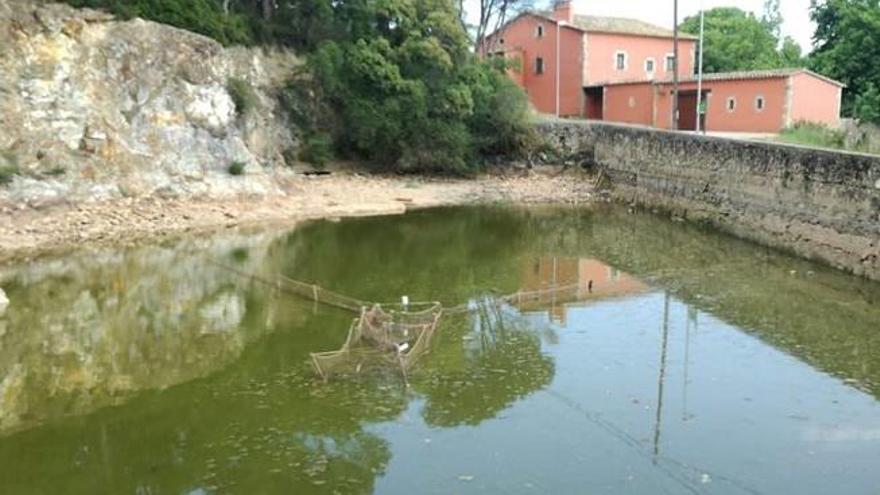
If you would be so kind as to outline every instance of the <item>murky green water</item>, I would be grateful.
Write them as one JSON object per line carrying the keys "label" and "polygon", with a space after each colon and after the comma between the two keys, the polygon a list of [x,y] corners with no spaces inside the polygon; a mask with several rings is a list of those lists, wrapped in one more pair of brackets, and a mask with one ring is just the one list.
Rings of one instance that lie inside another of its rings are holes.
{"label": "murky green water", "polygon": [[[133,494],[274,493],[721,493],[876,494],[880,488],[880,290],[876,285],[690,226],[614,209],[579,210],[559,209],[518,210],[485,208],[423,211],[405,216],[311,223],[292,232],[232,233],[127,250],[81,253],[0,270],[0,284],[12,302],[0,319],[0,493],[129,493]],[[351,314],[302,301],[223,271],[210,260],[220,259],[254,273],[280,272],[367,300],[437,299],[452,306],[494,289],[503,293],[574,283],[584,284],[579,298],[503,307],[494,317],[462,316],[445,318],[429,354],[411,374],[408,390],[395,373],[321,384],[307,365],[308,352],[331,350],[343,343]]]}

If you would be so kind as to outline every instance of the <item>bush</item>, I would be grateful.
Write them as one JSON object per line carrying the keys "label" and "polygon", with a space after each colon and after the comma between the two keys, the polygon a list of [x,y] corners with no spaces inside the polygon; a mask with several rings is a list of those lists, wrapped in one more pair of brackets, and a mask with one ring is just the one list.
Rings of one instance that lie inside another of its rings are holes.
{"label": "bush", "polygon": [[4,185],[12,182],[14,176],[19,174],[20,172],[17,160],[15,156],[10,150],[6,152],[0,152],[0,185]]}
{"label": "bush", "polygon": [[245,163],[238,161],[236,161],[229,165],[228,170],[228,174],[235,176],[239,176],[243,175],[246,167]]}
{"label": "bush", "polygon": [[227,80],[227,90],[233,102],[238,115],[244,116],[258,105],[258,98],[253,88],[249,82],[243,79],[233,77]]}
{"label": "bush", "polygon": [[328,133],[320,133],[307,137],[304,141],[302,150],[300,154],[300,159],[317,167],[321,168],[334,158],[332,138]]}
{"label": "bush", "polygon": [[212,0],[63,0],[76,7],[87,7],[104,9],[124,19],[138,17],[174,26],[208,36],[226,45],[237,44],[252,45],[256,40],[256,16],[250,12],[241,10],[226,14],[222,10],[220,3]]}

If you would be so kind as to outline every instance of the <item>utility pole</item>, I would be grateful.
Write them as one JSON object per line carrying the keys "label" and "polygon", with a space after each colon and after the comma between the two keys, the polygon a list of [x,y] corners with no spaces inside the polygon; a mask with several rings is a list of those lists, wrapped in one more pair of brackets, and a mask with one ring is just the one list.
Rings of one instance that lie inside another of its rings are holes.
{"label": "utility pole", "polygon": [[697,86],[697,109],[696,124],[695,128],[697,133],[701,133],[701,130],[705,132],[705,129],[701,129],[702,125],[702,116],[704,111],[706,110],[703,104],[702,90],[703,74],[704,31],[704,26],[705,16],[703,0],[701,0],[700,13],[700,25],[699,48],[698,73]]}
{"label": "utility pole", "polygon": [[673,57],[674,61],[673,72],[673,130],[679,130],[679,77],[678,73],[679,63],[679,41],[678,18],[678,0],[674,0],[674,36]]}

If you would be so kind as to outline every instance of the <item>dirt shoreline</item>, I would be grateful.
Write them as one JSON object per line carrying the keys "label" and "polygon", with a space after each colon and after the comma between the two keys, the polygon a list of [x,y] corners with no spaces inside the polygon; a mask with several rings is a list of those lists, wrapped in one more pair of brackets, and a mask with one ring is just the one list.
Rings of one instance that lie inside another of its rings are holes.
{"label": "dirt shoreline", "polygon": [[493,203],[521,204],[542,203],[587,203],[593,199],[592,180],[578,172],[564,172],[549,167],[541,171],[518,171],[485,174],[474,179],[451,179],[365,175],[353,172],[337,172],[324,176],[290,176],[284,184],[285,195],[217,200],[192,200],[151,198],[118,200],[62,206],[39,210],[29,208],[0,213],[0,263],[5,264],[27,261],[35,257],[91,246],[127,246],[184,233],[206,233],[224,229],[274,224],[291,226],[308,219],[391,214],[401,214],[411,209],[450,205]]}

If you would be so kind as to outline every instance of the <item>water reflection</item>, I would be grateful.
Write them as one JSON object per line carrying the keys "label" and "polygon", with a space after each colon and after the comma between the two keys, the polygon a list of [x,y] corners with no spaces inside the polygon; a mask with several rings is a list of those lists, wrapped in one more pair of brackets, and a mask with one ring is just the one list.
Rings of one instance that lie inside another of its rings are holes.
{"label": "water reflection", "polygon": [[[0,322],[0,493],[449,493],[530,493],[537,492],[684,493],[864,493],[876,485],[880,423],[877,335],[880,307],[877,286],[696,228],[617,210],[497,209],[428,210],[401,217],[311,223],[292,232],[230,233],[209,239],[191,239],[128,250],[77,254],[2,271],[0,283],[12,302]],[[318,383],[308,366],[308,352],[335,347],[345,337],[351,314],[299,300],[215,267],[215,258],[259,274],[281,273],[366,300],[437,299],[450,306],[469,300],[473,312],[444,318],[429,353],[412,373],[409,389],[394,375]],[[576,291],[505,305],[488,296],[574,284]]]}
{"label": "water reflection", "polygon": [[[97,251],[5,269],[0,275],[0,281],[12,303],[0,320],[0,369],[4,370],[0,386],[0,433],[34,425],[66,414],[83,414],[103,405],[118,404],[139,390],[163,388],[217,371],[237,359],[245,347],[272,328],[270,308],[277,295],[254,291],[248,282],[228,275],[210,264],[212,258],[232,255],[243,265],[256,268],[263,264],[272,241],[278,234],[227,236],[200,241],[189,240],[166,246],[150,246],[127,251]],[[261,324],[246,325],[246,313]]]}

